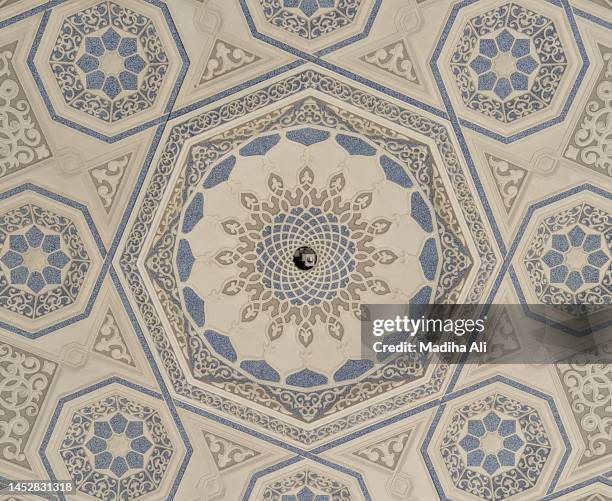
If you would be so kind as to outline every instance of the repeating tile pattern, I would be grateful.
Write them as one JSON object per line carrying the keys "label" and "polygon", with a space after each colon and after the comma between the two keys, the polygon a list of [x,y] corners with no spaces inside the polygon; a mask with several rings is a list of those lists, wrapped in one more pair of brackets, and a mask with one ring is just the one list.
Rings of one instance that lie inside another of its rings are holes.
{"label": "repeating tile pattern", "polygon": [[[0,313],[0,478],[73,479],[78,499],[120,500],[195,499],[307,501],[471,499],[476,500],[568,499],[598,501],[610,498],[609,464],[612,457],[610,343],[587,350],[581,343],[606,338],[612,310],[611,75],[610,0],[482,0],[466,2],[354,0],[237,0],[233,2],[139,0],[0,0]],[[406,353],[370,360],[361,352],[360,333],[363,303],[403,305],[410,310],[423,303],[492,305],[488,353],[479,366]],[[525,331],[580,347],[549,364],[514,364],[529,346]]]}

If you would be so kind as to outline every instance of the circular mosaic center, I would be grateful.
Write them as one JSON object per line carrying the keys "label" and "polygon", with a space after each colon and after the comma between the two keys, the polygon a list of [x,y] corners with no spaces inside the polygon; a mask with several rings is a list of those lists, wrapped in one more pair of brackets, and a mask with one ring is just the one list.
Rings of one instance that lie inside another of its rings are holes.
{"label": "circular mosaic center", "polygon": [[[326,214],[318,207],[308,208],[296,207],[286,214],[276,216],[274,224],[265,227],[262,232],[262,239],[256,246],[256,251],[259,257],[256,268],[263,273],[264,286],[273,291],[277,299],[288,300],[292,304],[299,305],[307,303],[316,304],[323,300],[332,300],[341,288],[346,287],[350,274],[355,267],[354,254],[356,243],[350,239],[351,232],[347,226],[338,223],[338,217],[334,214]],[[313,270],[308,275],[300,272],[306,270]],[[318,254],[314,251],[313,246],[319,250]],[[297,246],[297,251],[290,253]]]}
{"label": "circular mosaic center", "polygon": [[317,254],[311,247],[307,246],[302,246],[295,251],[293,255],[293,261],[295,266],[299,269],[304,271],[312,269],[316,265],[317,261]]}

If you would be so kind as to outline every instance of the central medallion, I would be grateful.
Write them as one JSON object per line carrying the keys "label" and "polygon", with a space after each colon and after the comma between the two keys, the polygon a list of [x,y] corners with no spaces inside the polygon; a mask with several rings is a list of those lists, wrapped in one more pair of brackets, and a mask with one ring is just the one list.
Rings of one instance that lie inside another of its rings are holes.
{"label": "central medallion", "polygon": [[428,302],[434,297],[440,252],[434,213],[426,196],[416,186],[402,165],[356,134],[308,127],[260,136],[227,155],[211,168],[188,198],[180,223],[176,249],[176,270],[183,305],[194,326],[213,351],[242,371],[262,381],[306,388],[359,377],[372,368],[372,361],[362,359],[359,339],[361,304]]}

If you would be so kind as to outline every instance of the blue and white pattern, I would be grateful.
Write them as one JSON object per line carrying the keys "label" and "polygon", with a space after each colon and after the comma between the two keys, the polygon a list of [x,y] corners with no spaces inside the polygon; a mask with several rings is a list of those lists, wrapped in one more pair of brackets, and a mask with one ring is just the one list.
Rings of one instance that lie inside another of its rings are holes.
{"label": "blue and white pattern", "polygon": [[264,487],[260,498],[272,501],[331,501],[335,500],[350,501],[356,498],[351,492],[350,488],[341,481],[335,478],[330,478],[314,470],[305,469],[294,473],[283,478],[270,483]]}
{"label": "blue and white pattern", "polygon": [[326,35],[332,34],[336,31],[352,23],[355,19],[362,4],[362,0],[258,0],[266,20],[272,25],[278,27],[291,34],[309,40],[314,40]]}
{"label": "blue and white pattern", "polygon": [[[176,271],[184,306],[194,325],[215,352],[250,376],[269,383],[283,383],[292,387],[308,388],[355,379],[369,373],[373,366],[371,361],[361,359],[358,352],[330,359],[327,365],[321,364],[324,352],[344,342],[346,332],[358,327],[361,301],[390,301],[401,293],[411,302],[427,303],[432,299],[438,277],[440,249],[433,210],[401,164],[358,136],[308,126],[256,138],[213,166],[186,202],[176,246]],[[260,158],[274,166],[262,182],[234,196],[236,208],[228,211],[233,216],[219,221],[217,215],[209,216],[211,199],[224,198],[230,207],[233,185],[240,186],[250,179],[253,161]],[[342,173],[367,162],[372,172],[363,183]],[[393,221],[379,214],[385,204],[391,212],[404,205],[406,200],[411,205],[408,214]],[[244,339],[243,328],[271,347],[254,356],[251,340]],[[289,341],[307,350],[301,355],[277,354]],[[411,269],[412,283],[405,283],[406,269]],[[365,217],[377,206],[377,218]],[[218,250],[202,242],[219,242]],[[284,164],[276,163],[282,153],[285,157]],[[329,170],[331,161],[337,164],[337,170]],[[376,192],[366,188],[376,182]],[[386,245],[376,245],[384,237]],[[220,266],[220,279],[214,278]],[[220,301],[224,307],[216,312]]]}
{"label": "blue and white pattern", "polygon": [[91,264],[91,260],[77,229],[71,220],[36,204],[27,204],[11,210],[0,215],[0,309],[32,320],[37,319],[70,305],[76,300]]}
{"label": "blue and white pattern", "polygon": [[545,218],[536,229],[536,236],[524,256],[523,260],[533,288],[540,301],[575,315],[583,315],[606,307],[612,304],[612,229],[611,214],[606,210],[594,206],[588,203],[582,203]]}
{"label": "blue and white pattern", "polygon": [[153,22],[145,16],[111,1],[104,1],[68,17],[63,22],[50,58],[49,64],[66,103],[71,107],[107,123],[115,123],[149,108],[158,100],[158,92],[163,84],[169,65],[168,57]]}
{"label": "blue and white pattern", "polygon": [[556,91],[564,77],[568,60],[554,22],[543,15],[511,2],[502,5],[470,19],[463,29],[461,37],[449,61],[461,98],[468,108],[501,122],[510,123],[547,108],[554,99]]}
{"label": "blue and white pattern", "polygon": [[508,397],[501,393],[497,393],[463,406],[452,414],[449,421],[439,449],[449,475],[454,485],[460,490],[486,500],[501,500],[520,493],[528,493],[529,489],[538,483],[540,475],[550,455],[551,445],[546,429],[537,410],[526,404]]}
{"label": "blue and white pattern", "polygon": [[80,408],[73,413],[60,448],[60,455],[78,491],[103,500],[132,500],[156,491],[166,474],[166,470],[174,453],[174,446],[170,440],[163,421],[158,412],[150,407],[118,393]]}
{"label": "blue and white pattern", "polygon": [[[604,339],[612,310],[611,122],[612,106],[609,0],[234,0],[0,0],[0,477],[73,480],[79,500],[273,500],[277,501],[590,499],[610,490],[612,377],[610,345],[582,352],[583,343]],[[380,356],[376,364],[360,345],[363,304],[396,304],[401,315],[423,303],[484,305],[496,337],[483,364],[449,363],[445,354]],[[550,342],[558,363],[505,364],[527,350],[539,362]],[[545,337],[527,347],[526,330]]]}

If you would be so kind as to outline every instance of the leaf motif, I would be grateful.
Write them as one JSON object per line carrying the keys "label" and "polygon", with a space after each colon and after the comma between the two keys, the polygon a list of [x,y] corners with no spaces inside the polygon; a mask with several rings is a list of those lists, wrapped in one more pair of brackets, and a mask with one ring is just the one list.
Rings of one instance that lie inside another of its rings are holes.
{"label": "leaf motif", "polygon": [[376,278],[367,280],[366,282],[371,292],[372,292],[378,295],[384,295],[390,293],[390,288],[388,284],[384,280]]}
{"label": "leaf motif", "polygon": [[383,249],[376,252],[371,257],[376,261],[382,264],[389,265],[395,262],[400,257],[389,249]]}
{"label": "leaf motif", "polygon": [[283,327],[282,322],[277,321],[272,322],[268,327],[267,330],[267,334],[270,340],[273,341],[277,339],[282,336],[283,332]]}
{"label": "leaf motif", "polygon": [[327,328],[329,335],[333,338],[338,340],[342,340],[344,335],[344,330],[342,324],[338,320],[334,318],[330,318],[328,322],[328,326]]}
{"label": "leaf motif", "polygon": [[309,328],[300,327],[298,334],[298,338],[301,344],[306,348],[312,343],[313,337],[313,333],[311,329]]}
{"label": "leaf motif", "polygon": [[344,174],[341,172],[332,176],[330,180],[328,185],[330,189],[332,189],[338,192],[342,191],[346,185],[346,180]]}
{"label": "leaf motif", "polygon": [[250,302],[245,305],[242,309],[240,314],[242,322],[250,322],[256,319],[260,311],[260,304],[256,302]]}
{"label": "leaf motif", "polygon": [[240,256],[232,250],[221,250],[214,258],[219,264],[227,266],[236,262],[240,259]]}
{"label": "leaf motif", "polygon": [[275,193],[280,194],[284,188],[284,182],[282,178],[276,174],[273,173],[268,176],[268,187],[271,191]]}
{"label": "leaf motif", "polygon": [[311,185],[314,181],[314,172],[308,167],[304,167],[300,172],[298,176],[298,177],[300,184],[307,185]]}
{"label": "leaf motif", "polygon": [[259,210],[259,200],[254,194],[246,192],[242,192],[240,196],[240,200],[243,207],[251,211],[255,211]]}
{"label": "leaf motif", "polygon": [[233,296],[239,293],[243,290],[245,283],[242,279],[230,279],[223,285],[222,289],[222,293],[226,295]]}
{"label": "leaf motif", "polygon": [[379,218],[369,224],[368,232],[372,234],[379,235],[387,233],[391,227],[392,222],[388,220],[383,218]]}
{"label": "leaf motif", "polygon": [[357,195],[354,199],[352,205],[353,210],[363,210],[369,207],[373,201],[373,197],[371,192],[366,192]]}
{"label": "leaf motif", "polygon": [[228,219],[221,223],[222,227],[227,234],[235,236],[242,234],[245,232],[244,226],[241,222],[234,219]]}

